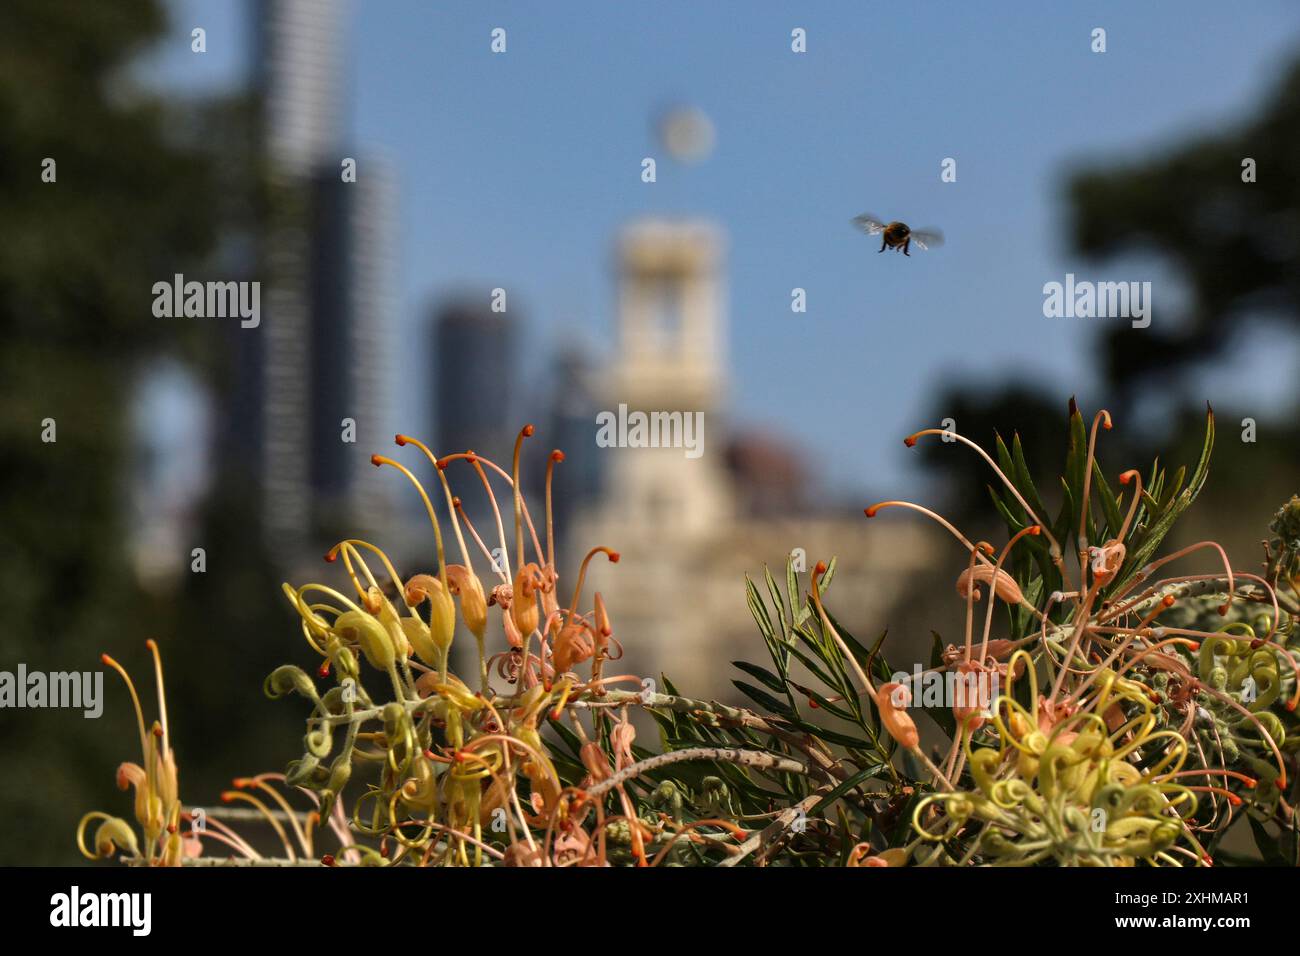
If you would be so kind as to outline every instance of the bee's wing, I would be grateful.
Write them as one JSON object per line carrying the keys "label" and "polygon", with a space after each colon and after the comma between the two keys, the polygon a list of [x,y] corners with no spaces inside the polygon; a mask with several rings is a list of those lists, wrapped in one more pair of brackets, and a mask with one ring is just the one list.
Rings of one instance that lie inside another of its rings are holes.
{"label": "bee's wing", "polygon": [[886,223],[871,215],[864,213],[853,218],[852,224],[870,235],[876,235],[880,233],[887,227]]}
{"label": "bee's wing", "polygon": [[924,230],[912,231],[909,236],[912,243],[924,250],[941,245],[944,241],[942,233],[934,229],[929,230]]}

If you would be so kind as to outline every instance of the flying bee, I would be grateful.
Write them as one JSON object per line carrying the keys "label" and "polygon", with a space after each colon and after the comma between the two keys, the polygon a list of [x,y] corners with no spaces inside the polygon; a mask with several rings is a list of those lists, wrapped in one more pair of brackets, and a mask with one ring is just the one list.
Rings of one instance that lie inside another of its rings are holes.
{"label": "flying bee", "polygon": [[883,252],[886,248],[901,249],[904,255],[910,256],[909,248],[913,244],[923,250],[940,245],[943,241],[942,234],[937,230],[914,231],[905,223],[898,221],[884,222],[868,214],[863,214],[853,218],[852,223],[869,235],[882,234],[882,243],[879,252]]}

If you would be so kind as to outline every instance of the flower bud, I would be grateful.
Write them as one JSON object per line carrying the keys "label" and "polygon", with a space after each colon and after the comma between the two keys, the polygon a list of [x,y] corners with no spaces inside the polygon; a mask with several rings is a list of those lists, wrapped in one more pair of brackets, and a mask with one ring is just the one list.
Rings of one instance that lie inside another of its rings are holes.
{"label": "flower bud", "polygon": [[414,649],[417,656],[424,662],[436,667],[440,661],[440,657],[437,646],[434,644],[429,626],[419,618],[407,616],[401,619],[401,627],[405,638]]}
{"label": "flower bud", "polygon": [[462,615],[469,630],[479,639],[483,638],[487,622],[487,604],[481,582],[472,570],[460,565],[449,565],[447,571],[451,593],[459,596]]}
{"label": "flower bud", "polygon": [[371,587],[371,591],[377,599],[377,605],[374,613],[384,627],[394,648],[398,662],[405,663],[408,657],[408,642],[399,617],[391,602],[384,598],[378,588]]}
{"label": "flower bud", "polygon": [[456,625],[455,605],[452,597],[439,580],[435,579],[428,595],[430,603],[430,631],[432,641],[444,655],[452,644]]}
{"label": "flower bud", "polygon": [[876,701],[882,724],[895,740],[906,749],[911,750],[919,746],[919,733],[914,722],[905,709],[911,698],[910,692],[898,682],[883,683],[877,693]]}
{"label": "flower bud", "polygon": [[1019,587],[1012,576],[1004,570],[995,568],[986,564],[979,564],[963,571],[957,580],[956,587],[958,594],[964,599],[969,596],[971,588],[974,587],[974,597],[977,601],[981,596],[979,585],[988,585],[992,580],[994,592],[998,598],[1009,604],[1024,604],[1025,600]]}
{"label": "flower bud", "polygon": [[404,588],[404,597],[409,607],[415,607],[427,599],[430,604],[430,619],[427,630],[403,623],[405,634],[415,648],[417,654],[427,665],[440,666],[445,655],[453,640],[456,625],[454,601],[439,578],[426,574],[418,574],[409,579]]}
{"label": "flower bud", "polygon": [[563,627],[555,641],[552,659],[557,674],[562,674],[569,671],[578,664],[590,658],[594,652],[594,645],[588,634],[585,624],[575,621],[571,621]]}
{"label": "flower bud", "polygon": [[338,636],[357,642],[370,665],[379,670],[386,670],[394,666],[396,659],[396,652],[388,632],[376,618],[369,614],[357,611],[347,611],[339,616],[335,622],[333,629]]}
{"label": "flower bud", "polygon": [[135,834],[128,824],[120,818],[110,817],[97,828],[94,840],[96,855],[102,858],[111,857],[118,848],[126,851],[132,856],[139,856],[139,849]]}
{"label": "flower bud", "polygon": [[292,692],[314,701],[318,696],[314,682],[302,669],[292,665],[284,665],[275,669],[264,681],[264,692],[268,698],[276,699]]}
{"label": "flower bud", "polygon": [[533,575],[535,566],[529,565],[521,569],[516,576],[513,587],[513,598],[510,610],[513,621],[521,635],[526,638],[539,627],[539,610],[536,600],[536,583]]}

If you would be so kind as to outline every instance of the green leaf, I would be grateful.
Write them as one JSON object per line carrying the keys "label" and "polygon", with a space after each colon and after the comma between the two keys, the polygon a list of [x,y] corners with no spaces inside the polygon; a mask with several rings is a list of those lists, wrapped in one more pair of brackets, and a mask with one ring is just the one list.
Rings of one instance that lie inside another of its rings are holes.
{"label": "green leaf", "polygon": [[786,567],[786,580],[787,594],[791,611],[791,621],[797,624],[801,618],[800,612],[804,609],[804,601],[801,596],[797,576],[795,571],[793,558],[787,558]]}
{"label": "green leaf", "polygon": [[887,764],[882,762],[865,768],[848,777],[818,801],[812,808],[809,814],[811,816],[819,812],[841,798],[855,788],[886,770]]}
{"label": "green leaf", "polygon": [[1251,816],[1247,816],[1253,835],[1255,844],[1261,855],[1265,866],[1286,866],[1290,865],[1279,846],[1279,839],[1268,832],[1264,824]]}
{"label": "green leaf", "polygon": [[1093,466],[1093,484],[1101,501],[1102,508],[1106,522],[1105,527],[1107,540],[1117,535],[1123,522],[1123,518],[1120,508],[1118,499],[1114,496],[1099,466],[1095,460]]}
{"label": "green leaf", "polygon": [[794,717],[793,712],[787,703],[780,701],[763,691],[745,682],[733,680],[732,684],[743,693],[769,712],[788,718]]}
{"label": "green leaf", "polygon": [[1043,521],[1047,521],[1047,509],[1040,498],[1025,460],[1019,434],[1013,434],[1012,453],[1014,468],[1013,479],[1018,489]]}
{"label": "green leaf", "polygon": [[754,664],[743,661],[733,661],[732,665],[743,671],[770,689],[780,693],[786,693],[786,682],[766,669]]}

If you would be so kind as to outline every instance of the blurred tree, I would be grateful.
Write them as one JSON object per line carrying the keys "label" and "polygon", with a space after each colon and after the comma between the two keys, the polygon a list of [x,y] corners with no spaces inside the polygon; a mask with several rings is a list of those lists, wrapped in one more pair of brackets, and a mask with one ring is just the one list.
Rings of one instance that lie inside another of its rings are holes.
{"label": "blurred tree", "polygon": [[[279,657],[270,641],[248,641],[280,616],[271,576],[262,565],[247,493],[217,494],[205,509],[210,572],[186,576],[180,592],[161,597],[140,591],[127,558],[125,484],[130,445],[128,402],[137,374],[162,351],[186,358],[221,391],[230,366],[227,331],[199,322],[163,321],[152,316],[153,283],[216,262],[228,275],[243,234],[256,228],[260,196],[246,98],[170,104],[139,88],[129,70],[138,55],[167,34],[161,2],[149,0],[88,4],[74,0],[7,0],[0,8],[0,336],[0,523],[4,529],[0,563],[6,626],[0,634],[0,669],[97,670],[99,653],[108,649],[136,674],[143,694],[153,697],[143,640],[160,637],[168,667],[184,797],[198,802],[215,798],[215,765],[203,763],[252,741],[248,759],[258,759],[262,709],[238,705],[259,697],[260,678]],[[104,685],[105,716],[91,721],[72,711],[8,711],[0,715],[0,805],[7,821],[0,863],[72,862],[76,857],[71,828],[85,809],[127,810],[110,783],[118,762],[138,759],[121,686],[109,671]],[[204,734],[199,708],[221,715],[222,735]],[[240,599],[259,572],[257,601]],[[56,442],[42,441],[45,420],[54,420]],[[224,775],[265,767],[225,764]],[[53,182],[42,177],[52,159]]]}
{"label": "blurred tree", "polygon": [[[1190,293],[1181,311],[1163,296],[1151,326],[1142,330],[1123,324],[1110,327],[1098,338],[1107,407],[1127,427],[1108,437],[1103,458],[1123,459],[1140,447],[1149,458],[1154,441],[1169,460],[1186,461],[1197,453],[1205,396],[1192,387],[1193,376],[1222,355],[1249,324],[1271,322],[1277,334],[1293,339],[1300,330],[1300,180],[1293,173],[1294,157],[1300,150],[1300,64],[1298,60],[1266,101],[1258,116],[1238,129],[1220,131],[1180,145],[1154,159],[1123,165],[1108,163],[1072,173],[1067,180],[1070,242],[1082,253],[1098,259],[1149,253],[1172,265]],[[946,391],[930,410],[930,418],[955,417],[960,431],[982,443],[996,430],[1007,440],[1019,429],[1031,471],[1048,489],[1054,484],[1059,451],[1065,438],[1063,396],[1046,396],[1029,386],[1013,383],[994,390],[958,387]],[[1289,421],[1260,422],[1261,443],[1230,463],[1216,462],[1216,472],[1233,466],[1260,476],[1262,462],[1292,462],[1297,430]],[[939,460],[946,449],[930,444],[925,459],[953,476],[956,505],[978,512],[987,505],[987,493],[971,494],[991,479],[980,461]],[[1130,423],[1152,410],[1166,420],[1157,434],[1142,435]],[[1220,406],[1226,436],[1246,413]],[[1255,181],[1243,181],[1245,161],[1252,160]],[[1278,382],[1289,402],[1297,398],[1293,385]],[[1170,426],[1171,420],[1190,423],[1190,430]],[[1267,488],[1268,495],[1282,495],[1281,485]],[[1213,480],[1206,494],[1215,495]]]}
{"label": "blurred tree", "polygon": [[[1206,395],[1194,377],[1225,354],[1248,324],[1272,323],[1271,333],[1293,342],[1300,331],[1300,179],[1294,175],[1295,156],[1300,150],[1300,64],[1298,60],[1267,99],[1257,116],[1236,129],[1221,130],[1177,146],[1156,158],[1128,164],[1103,163],[1067,176],[1068,239],[1077,250],[1097,260],[1135,254],[1152,255],[1174,268],[1189,292],[1181,311],[1162,295],[1150,327],[1111,326],[1098,338],[1106,406],[1116,418],[1117,428],[1099,443],[1099,463],[1110,476],[1127,467],[1149,468],[1154,455],[1172,466],[1195,461],[1202,439]],[[1258,419],[1256,441],[1242,440],[1243,419],[1259,413],[1215,402],[1220,434],[1201,506],[1175,528],[1169,547],[1212,538],[1223,543],[1239,568],[1249,569],[1275,509],[1296,490],[1296,454],[1300,430],[1294,414]],[[945,416],[956,420],[958,431],[987,446],[996,431],[1008,442],[1019,432],[1031,473],[1050,510],[1059,506],[1059,468],[1066,441],[1066,399],[1011,380],[995,388],[959,386],[943,391],[926,416],[936,427]],[[919,449],[928,473],[948,476],[951,499],[945,510],[968,534],[1004,536],[985,490],[995,479],[985,463],[972,454],[956,454],[933,439]],[[906,600],[920,601],[927,589],[953,577],[946,566]],[[1298,396],[1293,384],[1269,383],[1293,408]],[[1255,182],[1243,181],[1244,161],[1253,160]],[[1084,402],[1083,413],[1090,419],[1097,409]]]}
{"label": "blurred tree", "polygon": [[[990,450],[999,435],[1009,445],[1019,434],[1031,474],[1050,475],[1060,466],[1067,437],[1068,408],[1064,396],[1053,396],[1021,383],[1011,383],[992,388],[955,385],[942,390],[930,413],[930,427],[943,427],[943,419],[953,419],[956,431]],[[997,480],[986,464],[972,453],[933,437],[917,444],[926,475],[942,476],[952,500],[951,513],[962,521],[977,519],[990,528],[998,527],[998,515],[992,511],[987,486]]]}
{"label": "blurred tree", "polygon": [[[1121,405],[1126,405],[1139,387],[1150,392],[1153,385],[1177,383],[1226,349],[1250,322],[1273,320],[1294,334],[1300,324],[1300,177],[1295,176],[1295,157],[1300,151],[1300,60],[1290,68],[1257,117],[1237,129],[1220,130],[1184,144],[1155,159],[1118,167],[1110,166],[1078,172],[1069,179],[1067,189],[1071,214],[1070,239],[1081,252],[1100,258],[1133,251],[1154,253],[1174,267],[1191,292],[1185,309],[1177,313],[1163,302],[1150,328],[1115,327],[1101,341],[1105,373]],[[1255,182],[1243,182],[1244,162],[1254,161]]]}

